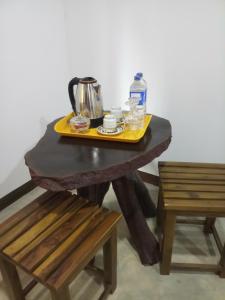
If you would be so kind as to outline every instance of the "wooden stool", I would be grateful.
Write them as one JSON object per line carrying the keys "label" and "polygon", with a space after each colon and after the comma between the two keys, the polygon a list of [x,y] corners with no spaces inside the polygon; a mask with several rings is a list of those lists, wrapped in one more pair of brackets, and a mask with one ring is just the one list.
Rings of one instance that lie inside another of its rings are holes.
{"label": "wooden stool", "polygon": [[[53,193],[48,191],[40,196],[0,225],[0,266],[3,278],[8,288],[10,299],[15,300],[20,300],[25,299],[25,296],[38,281],[50,289],[53,300],[70,300],[68,285],[79,273],[94,257],[97,251],[103,246],[104,266],[104,284],[105,288],[102,297],[105,298],[109,293],[113,293],[116,287],[117,247],[116,226],[121,216],[119,213],[109,211],[68,192]],[[22,289],[20,281],[17,273],[16,266],[20,267],[34,279],[25,289]]]}
{"label": "wooden stool", "polygon": [[[159,162],[159,167],[160,185],[158,206],[157,221],[159,236],[161,247],[161,258],[160,273],[164,275],[168,275],[171,268],[189,269],[194,270],[213,271],[218,273],[221,277],[225,278],[225,247],[222,245],[215,227],[215,223],[216,217],[225,217],[225,164],[190,163],[170,162]],[[220,261],[217,265],[205,264],[171,263],[171,259],[174,235],[175,227],[175,223],[196,224],[203,224],[205,234],[212,233],[214,237],[221,255]],[[205,221],[195,219],[190,221],[183,219],[176,219],[177,216],[200,216],[207,217]]]}

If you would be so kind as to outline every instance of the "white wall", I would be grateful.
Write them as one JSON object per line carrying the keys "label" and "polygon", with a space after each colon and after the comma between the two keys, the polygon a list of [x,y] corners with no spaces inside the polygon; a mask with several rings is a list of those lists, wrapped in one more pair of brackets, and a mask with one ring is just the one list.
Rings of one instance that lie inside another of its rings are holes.
{"label": "white wall", "polygon": [[67,97],[67,90],[66,85],[68,80],[66,43],[65,42],[64,10],[63,3],[59,0],[41,0],[37,1],[31,0],[0,0],[0,129],[0,197],[4,195],[30,179],[27,169],[24,164],[24,154],[34,146],[34,145],[43,134],[48,123],[55,118],[62,115],[70,109]]}
{"label": "white wall", "polygon": [[73,75],[82,76],[93,75],[103,84],[104,100],[105,107],[109,108],[112,103],[122,104],[127,98],[130,85],[135,72],[142,71],[149,85],[148,111],[171,120],[173,131],[173,140],[168,150],[160,159],[192,161],[225,162],[225,18],[225,0],[219,0],[138,0],[114,0],[82,1],[66,0],[66,13],[67,35],[69,48],[70,70]]}
{"label": "white wall", "polygon": [[31,148],[43,133],[47,122],[71,110],[67,93],[67,82],[73,76],[95,76],[102,85],[105,109],[114,104],[121,104],[127,99],[130,85],[135,72],[142,71],[149,85],[148,111],[169,119],[173,128],[173,140],[167,152],[160,159],[192,161],[225,162],[225,0],[219,0],[134,0],[88,0],[84,1],[72,0],[0,0],[0,148],[0,197],[29,179],[23,158],[25,152]]}

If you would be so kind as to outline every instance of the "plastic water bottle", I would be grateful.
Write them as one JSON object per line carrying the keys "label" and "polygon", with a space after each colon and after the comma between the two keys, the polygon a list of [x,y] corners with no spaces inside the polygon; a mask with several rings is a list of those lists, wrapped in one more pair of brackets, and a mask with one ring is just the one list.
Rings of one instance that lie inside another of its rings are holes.
{"label": "plastic water bottle", "polygon": [[[147,83],[145,79],[143,77],[143,73],[139,72],[135,74],[140,77],[140,79],[145,86],[145,105],[147,102]],[[146,105],[145,106],[146,108]]]}
{"label": "plastic water bottle", "polygon": [[134,77],[134,80],[131,86],[130,87],[130,97],[133,98],[137,98],[139,102],[138,103],[139,105],[143,105],[145,108],[146,111],[146,94],[147,90],[146,85],[143,79],[143,78],[136,74]]}

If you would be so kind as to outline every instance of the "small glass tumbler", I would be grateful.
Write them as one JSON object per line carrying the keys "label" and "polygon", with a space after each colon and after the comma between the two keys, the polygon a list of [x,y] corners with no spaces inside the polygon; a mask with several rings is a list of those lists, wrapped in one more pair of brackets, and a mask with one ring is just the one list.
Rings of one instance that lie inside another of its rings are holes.
{"label": "small glass tumbler", "polygon": [[137,104],[136,109],[134,113],[138,119],[139,121],[139,129],[143,129],[144,128],[145,114],[145,109],[144,105],[138,105]]}
{"label": "small glass tumbler", "polygon": [[138,117],[136,117],[136,116],[132,114],[128,114],[125,118],[125,123],[127,130],[129,130],[134,131],[139,129],[140,128],[139,126],[139,122],[140,124]]}
{"label": "small glass tumbler", "polygon": [[69,122],[71,130],[74,132],[80,133],[84,133],[88,132],[90,125],[90,119],[86,117],[79,115],[70,119],[70,122]]}

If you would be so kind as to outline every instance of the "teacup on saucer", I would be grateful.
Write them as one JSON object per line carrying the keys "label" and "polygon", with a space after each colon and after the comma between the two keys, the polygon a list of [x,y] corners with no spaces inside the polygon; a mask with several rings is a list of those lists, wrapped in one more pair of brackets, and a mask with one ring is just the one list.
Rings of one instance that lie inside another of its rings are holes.
{"label": "teacup on saucer", "polygon": [[110,114],[106,115],[105,114],[103,121],[103,126],[104,130],[110,132],[110,133],[116,131],[117,123],[117,119],[115,118],[116,117]]}

